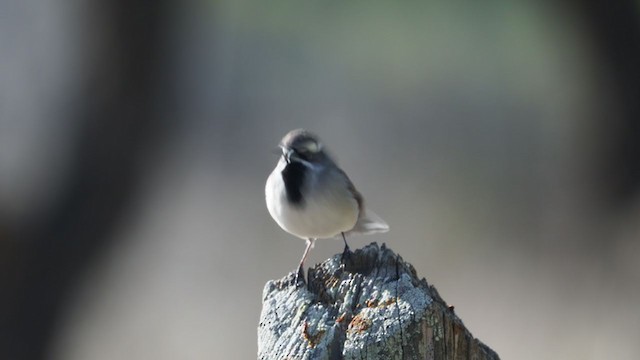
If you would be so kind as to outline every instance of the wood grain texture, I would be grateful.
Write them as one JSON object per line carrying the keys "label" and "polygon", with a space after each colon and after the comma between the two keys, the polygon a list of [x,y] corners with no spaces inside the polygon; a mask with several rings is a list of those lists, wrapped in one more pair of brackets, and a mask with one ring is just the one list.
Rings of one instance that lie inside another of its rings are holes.
{"label": "wood grain texture", "polygon": [[341,255],[337,255],[309,270],[308,285],[295,286],[293,272],[283,279],[267,282],[263,292],[263,304],[258,331],[258,359],[478,359],[500,359],[496,353],[471,335],[462,322],[440,297],[436,289],[428,284],[425,279],[419,279],[413,267],[385,246],[374,243],[356,251],[343,261]]}

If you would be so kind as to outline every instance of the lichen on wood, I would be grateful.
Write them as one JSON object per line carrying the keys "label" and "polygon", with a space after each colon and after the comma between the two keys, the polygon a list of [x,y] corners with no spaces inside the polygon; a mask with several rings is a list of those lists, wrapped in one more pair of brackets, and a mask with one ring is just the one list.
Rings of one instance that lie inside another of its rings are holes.
{"label": "lichen on wood", "polygon": [[308,273],[308,284],[296,286],[294,272],[282,279],[267,282],[263,292],[263,304],[258,331],[258,359],[266,359],[447,359],[499,359],[497,354],[472,336],[451,308],[440,297],[436,289],[424,279],[419,279],[413,267],[385,246],[374,243],[357,250],[345,258],[339,254],[310,269]]}

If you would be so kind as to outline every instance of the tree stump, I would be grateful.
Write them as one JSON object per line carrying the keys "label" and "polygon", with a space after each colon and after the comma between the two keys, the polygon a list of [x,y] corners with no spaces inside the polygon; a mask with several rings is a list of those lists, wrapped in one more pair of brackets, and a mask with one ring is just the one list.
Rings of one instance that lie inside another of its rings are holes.
{"label": "tree stump", "polygon": [[295,273],[291,273],[283,279],[268,281],[263,292],[263,304],[258,331],[258,359],[427,359],[500,359],[495,352],[473,337],[453,311],[441,298],[435,288],[429,285],[425,279],[418,279],[415,269],[383,244],[373,243],[352,253],[344,259],[338,254],[309,270],[306,285],[295,284]]}

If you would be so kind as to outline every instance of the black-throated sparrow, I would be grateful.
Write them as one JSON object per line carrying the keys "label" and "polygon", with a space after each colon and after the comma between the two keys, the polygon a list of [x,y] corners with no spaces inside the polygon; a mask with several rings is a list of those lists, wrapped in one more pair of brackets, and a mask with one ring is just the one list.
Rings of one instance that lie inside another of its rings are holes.
{"label": "black-throated sparrow", "polygon": [[278,145],[283,152],[276,167],[267,179],[265,190],[267,207],[271,215],[281,228],[290,233],[306,240],[306,248],[299,264],[298,274],[303,273],[303,264],[316,239],[342,236],[345,244],[345,253],[350,251],[344,235],[354,233],[365,234],[389,231],[387,223],[374,213],[365,209],[363,197],[357,190],[344,171],[340,169],[325,151],[317,136],[303,129],[289,131]]}

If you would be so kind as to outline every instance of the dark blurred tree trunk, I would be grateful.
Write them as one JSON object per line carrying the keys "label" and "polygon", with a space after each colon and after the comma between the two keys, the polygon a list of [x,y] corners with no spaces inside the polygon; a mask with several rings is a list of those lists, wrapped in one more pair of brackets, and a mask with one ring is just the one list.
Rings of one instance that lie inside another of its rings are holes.
{"label": "dark blurred tree trunk", "polygon": [[595,49],[602,73],[604,89],[600,89],[605,106],[597,121],[598,135],[603,145],[604,155],[600,160],[596,176],[598,188],[605,196],[605,203],[614,211],[625,211],[640,189],[640,2],[631,0],[611,1],[588,0],[571,2],[571,10],[581,16]]}
{"label": "dark blurred tree trunk", "polygon": [[82,274],[92,262],[112,241],[112,231],[136,195],[142,157],[151,157],[158,149],[164,127],[158,117],[158,97],[163,84],[162,74],[163,44],[167,27],[168,1],[153,2],[136,0],[130,1],[117,0],[97,4],[100,12],[91,18],[101,18],[98,23],[87,22],[89,38],[98,38],[98,42],[90,44],[95,54],[86,57],[90,59],[83,91],[78,91],[77,126],[73,146],[73,157],[66,180],[51,207],[40,212],[37,219],[29,219],[23,228],[10,229],[6,247],[11,253],[2,257],[0,286],[3,290],[0,300],[0,359],[46,359],[50,340],[64,309],[65,302]]}

